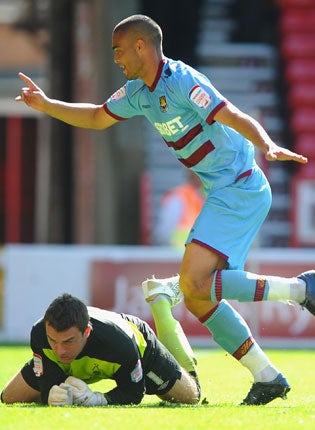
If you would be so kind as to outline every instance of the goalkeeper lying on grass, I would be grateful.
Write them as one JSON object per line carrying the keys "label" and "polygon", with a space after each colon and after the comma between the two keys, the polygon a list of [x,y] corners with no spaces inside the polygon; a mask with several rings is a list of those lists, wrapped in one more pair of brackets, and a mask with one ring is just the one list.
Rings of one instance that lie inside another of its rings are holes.
{"label": "goalkeeper lying on grass", "polygon": [[[0,395],[2,403],[34,402],[57,406],[71,405],[94,406],[139,404],[145,394],[154,394],[166,401],[191,404],[198,403],[201,394],[195,368],[193,354],[186,338],[181,330],[176,329],[180,333],[179,342],[184,342],[180,351],[179,361],[185,365],[186,371],[158,339],[147,323],[134,316],[116,313],[87,306],[80,300],[68,294],[63,294],[52,302],[46,311],[44,317],[34,324],[31,333],[31,347],[33,351],[33,357],[7,384]],[[117,386],[106,393],[94,392],[87,385],[103,379],[114,379]]]}

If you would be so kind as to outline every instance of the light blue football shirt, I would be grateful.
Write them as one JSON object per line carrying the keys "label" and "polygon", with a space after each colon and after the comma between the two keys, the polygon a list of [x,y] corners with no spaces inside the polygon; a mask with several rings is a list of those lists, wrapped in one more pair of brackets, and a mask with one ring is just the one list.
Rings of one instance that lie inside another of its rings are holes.
{"label": "light blue football shirt", "polygon": [[215,115],[228,101],[217,91],[206,76],[180,61],[162,58],[154,84],[150,88],[139,79],[127,81],[125,85],[113,94],[104,104],[105,111],[116,119],[123,120],[139,115],[145,116],[162,136],[172,154],[182,163],[193,171],[200,177],[206,193],[212,190],[218,189],[235,182],[238,177],[255,166],[253,144],[234,130],[212,119]]}

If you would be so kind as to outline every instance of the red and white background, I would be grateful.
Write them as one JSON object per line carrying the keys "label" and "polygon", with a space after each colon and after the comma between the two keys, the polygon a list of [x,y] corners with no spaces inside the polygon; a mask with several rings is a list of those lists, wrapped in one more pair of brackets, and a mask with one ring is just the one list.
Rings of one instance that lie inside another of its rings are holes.
{"label": "red and white background", "polygon": [[[116,311],[138,315],[147,321],[154,327],[149,307],[142,296],[141,282],[153,274],[157,277],[167,277],[178,273],[181,255],[167,248],[127,246],[123,247],[105,246],[5,245],[0,252],[1,283],[0,308],[0,342],[27,342],[32,324],[43,315],[46,308],[55,297],[64,292],[68,292],[79,297],[88,304]],[[233,306],[238,309],[250,326],[254,335],[263,346],[315,348],[315,318],[297,305],[290,305],[278,302],[240,303],[233,300]],[[315,267],[315,249],[262,249],[252,251],[247,264],[247,270],[256,273],[290,277]],[[196,346],[215,346],[207,330],[185,309],[184,304],[179,304],[173,310],[174,315],[181,323],[192,344]]]}

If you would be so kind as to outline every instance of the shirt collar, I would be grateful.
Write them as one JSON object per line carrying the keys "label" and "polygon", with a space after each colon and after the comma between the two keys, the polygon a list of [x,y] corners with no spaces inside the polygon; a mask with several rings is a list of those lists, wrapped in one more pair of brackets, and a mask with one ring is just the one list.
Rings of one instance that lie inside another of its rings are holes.
{"label": "shirt collar", "polygon": [[166,59],[164,58],[160,61],[159,65],[155,79],[153,83],[150,87],[148,87],[150,92],[152,92],[154,91],[161,76],[163,68],[166,62]]}

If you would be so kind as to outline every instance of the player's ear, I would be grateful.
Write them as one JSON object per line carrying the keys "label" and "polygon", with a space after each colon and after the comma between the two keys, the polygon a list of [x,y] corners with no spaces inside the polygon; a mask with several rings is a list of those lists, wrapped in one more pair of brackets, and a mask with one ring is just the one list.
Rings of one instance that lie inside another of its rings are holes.
{"label": "player's ear", "polygon": [[87,327],[84,332],[85,337],[88,338],[91,332],[92,328],[91,324],[89,323]]}
{"label": "player's ear", "polygon": [[136,46],[137,50],[139,53],[143,51],[144,50],[146,46],[146,42],[142,39],[137,39]]}

